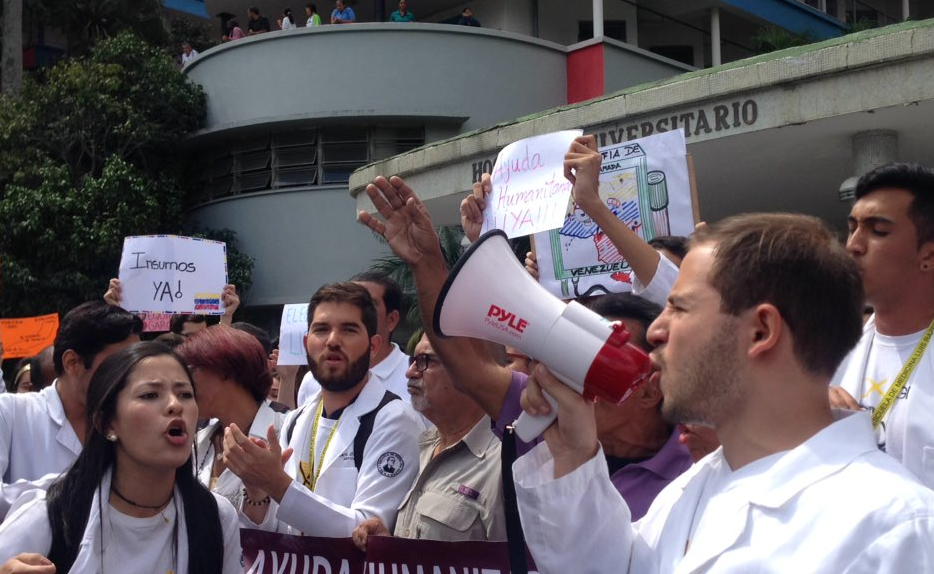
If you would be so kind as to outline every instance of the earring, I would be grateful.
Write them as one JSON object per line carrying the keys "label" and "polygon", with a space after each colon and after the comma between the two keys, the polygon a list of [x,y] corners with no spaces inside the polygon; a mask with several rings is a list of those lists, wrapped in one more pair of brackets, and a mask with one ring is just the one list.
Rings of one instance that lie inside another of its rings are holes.
{"label": "earring", "polygon": [[106,439],[111,442],[116,442],[117,440],[117,435],[113,432],[112,431],[107,434]]}

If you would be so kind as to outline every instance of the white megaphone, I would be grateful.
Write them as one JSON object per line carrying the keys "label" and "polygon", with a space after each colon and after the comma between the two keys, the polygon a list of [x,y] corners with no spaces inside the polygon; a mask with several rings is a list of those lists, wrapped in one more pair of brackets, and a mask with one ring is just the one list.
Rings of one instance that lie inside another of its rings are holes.
{"label": "white megaphone", "polygon": [[[505,232],[493,230],[480,237],[457,262],[442,288],[434,313],[434,331],[441,336],[462,336],[478,338],[514,347],[545,364],[561,381],[590,400],[600,399],[616,404],[622,403],[651,371],[650,359],[643,351],[628,343],[630,335],[621,324],[609,322],[577,302],[565,303],[550,293],[529,275],[511,250]],[[516,424],[517,435],[527,443],[542,433],[556,417],[557,409],[553,399],[548,397],[553,406],[551,415],[535,417],[523,413]]]}

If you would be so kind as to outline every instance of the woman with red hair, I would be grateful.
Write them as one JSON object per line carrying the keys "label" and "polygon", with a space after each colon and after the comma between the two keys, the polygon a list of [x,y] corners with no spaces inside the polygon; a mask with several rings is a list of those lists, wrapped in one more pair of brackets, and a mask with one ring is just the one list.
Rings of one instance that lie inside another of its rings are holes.
{"label": "woman with red hair", "polygon": [[267,440],[269,425],[274,426],[277,437],[288,409],[283,405],[270,401],[266,398],[272,382],[265,351],[257,339],[244,331],[219,325],[194,333],[178,350],[188,365],[198,389],[198,404],[201,417],[215,419],[197,434],[195,446],[196,455],[195,471],[202,484],[231,501],[236,509],[240,506],[243,488],[242,481],[223,464],[223,432],[225,427],[233,423],[242,429],[249,429],[249,436]]}

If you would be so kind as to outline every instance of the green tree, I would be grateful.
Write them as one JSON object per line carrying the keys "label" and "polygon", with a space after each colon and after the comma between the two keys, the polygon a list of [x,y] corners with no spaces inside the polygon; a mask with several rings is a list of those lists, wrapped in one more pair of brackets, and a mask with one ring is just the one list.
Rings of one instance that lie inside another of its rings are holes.
{"label": "green tree", "polygon": [[170,34],[169,47],[170,53],[177,53],[183,42],[187,42],[196,50],[201,52],[215,46],[218,42],[217,35],[213,33],[213,28],[210,24],[197,23],[185,18],[176,18],[171,21],[169,26]]}
{"label": "green tree", "polygon": [[199,126],[206,110],[203,90],[188,81],[169,56],[127,32],[102,42],[85,58],[64,61],[25,81],[21,99],[0,99],[0,218],[4,229],[0,237],[0,269],[4,294],[0,301],[0,316],[14,316],[66,310],[83,301],[101,296],[110,277],[116,274],[124,236],[157,233],[177,233],[181,226],[182,168],[186,159],[181,145],[185,134]]}

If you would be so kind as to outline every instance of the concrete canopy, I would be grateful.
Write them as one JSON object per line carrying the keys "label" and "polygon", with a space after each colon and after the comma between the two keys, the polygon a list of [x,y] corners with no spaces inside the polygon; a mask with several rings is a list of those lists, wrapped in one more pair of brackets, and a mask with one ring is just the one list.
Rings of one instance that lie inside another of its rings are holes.
{"label": "concrete canopy", "polygon": [[[494,158],[503,145],[524,137],[578,126],[599,137],[603,146],[642,136],[645,131],[674,116],[692,121],[688,130],[688,151],[694,155],[701,217],[712,222],[730,214],[751,211],[796,211],[814,214],[842,228],[849,206],[839,200],[838,191],[843,181],[854,175],[852,135],[870,130],[892,130],[898,134],[898,159],[933,164],[934,144],[929,135],[934,129],[934,79],[929,72],[934,62],[934,20],[897,25],[677,76],[657,83],[640,86],[576,105],[559,108],[437,143],[361,168],[351,176],[350,189],[359,209],[373,211],[363,188],[377,175],[402,175],[425,200],[437,225],[458,223],[458,204],[476,176],[476,166]],[[719,105],[732,113],[728,126],[713,122]],[[732,110],[739,109],[739,125],[733,125]],[[706,128],[697,120],[702,112],[708,120]]]}

